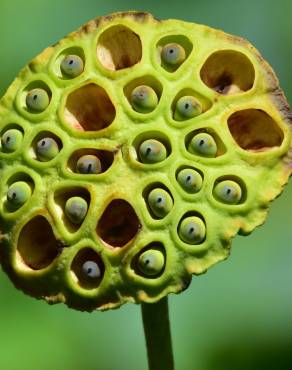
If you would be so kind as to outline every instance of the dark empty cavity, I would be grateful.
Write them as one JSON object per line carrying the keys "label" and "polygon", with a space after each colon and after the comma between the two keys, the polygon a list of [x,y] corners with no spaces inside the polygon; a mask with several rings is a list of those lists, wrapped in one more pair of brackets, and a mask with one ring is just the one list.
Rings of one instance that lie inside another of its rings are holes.
{"label": "dark empty cavity", "polygon": [[141,77],[140,77],[133,80],[127,84],[124,88],[124,93],[130,104],[131,104],[131,94],[134,89],[139,86],[143,86],[143,85],[151,87],[156,93],[159,101],[160,99],[163,88],[162,84],[154,77],[150,75],[146,75]]}
{"label": "dark empty cavity", "polygon": [[[69,231],[73,233],[77,231],[82,225],[84,221],[80,224],[73,224],[68,218],[65,213],[65,208],[66,202],[69,198],[74,197],[80,197],[84,199],[87,203],[89,209],[90,205],[90,201],[91,199],[89,191],[87,189],[80,187],[69,187],[71,188],[64,187],[66,188],[61,188],[56,191],[54,195],[54,200],[57,206],[62,210],[61,215],[61,219],[64,225],[67,229]],[[56,216],[59,217],[58,213]]]}
{"label": "dark empty cavity", "polygon": [[[185,63],[188,57],[192,51],[193,49],[193,45],[189,39],[186,36],[182,35],[168,35],[170,36],[163,37],[157,44],[157,50],[159,57],[160,64],[161,64],[163,68],[169,72],[175,72],[179,67]],[[173,43],[181,46],[185,49],[186,57],[183,63],[177,66],[172,66],[162,63],[160,55],[163,47],[168,44],[173,44]]]}
{"label": "dark empty cavity", "polygon": [[141,42],[140,37],[129,28],[125,26],[121,25],[117,25],[109,28],[102,33],[98,40],[97,49],[97,57],[102,66],[107,69],[112,71],[119,70],[130,67],[136,64],[141,60],[142,56],[142,46]]}
{"label": "dark empty cavity", "polygon": [[122,199],[113,199],[110,203],[106,208],[101,217],[98,223],[96,231],[98,235],[104,242],[113,247],[122,247],[128,243],[136,236],[140,229],[141,225],[133,207],[126,201]]}
{"label": "dark empty cavity", "polygon": [[201,78],[206,85],[220,94],[228,95],[244,92],[250,90],[253,86],[255,78],[255,70],[253,65],[249,59],[242,53],[234,50],[222,50],[214,53],[210,56],[208,58],[204,64],[200,72]]}
{"label": "dark empty cavity", "polygon": [[79,158],[85,155],[92,155],[97,156],[101,163],[101,173],[105,172],[106,171],[110,168],[113,163],[114,159],[114,154],[116,154],[112,151],[95,149],[96,148],[83,148],[85,149],[80,149],[73,152],[69,159],[68,164],[68,168],[73,172],[79,174],[77,170],[76,169],[77,162]]}
{"label": "dark empty cavity", "polygon": [[282,131],[274,119],[262,110],[256,109],[246,109],[233,113],[228,120],[228,127],[234,139],[241,148],[252,151],[264,151],[274,147],[279,147],[283,140],[284,136]]}
{"label": "dark empty cavity", "polygon": [[[92,249],[87,247],[80,250],[78,252],[74,258],[71,265],[71,270],[75,275],[78,280],[78,284],[85,289],[93,289],[98,287],[103,277],[105,268],[104,269],[104,264],[99,254]],[[96,277],[90,277],[85,274],[82,267],[83,267],[84,263],[90,261],[91,261],[96,263],[100,271],[100,276]]]}
{"label": "dark empty cavity", "polygon": [[98,131],[107,127],[113,122],[116,114],[115,108],[110,99],[106,91],[101,87],[93,83],[91,83],[72,92],[67,98],[65,110],[65,119],[70,126],[75,130],[80,131]]}
{"label": "dark empty cavity", "polygon": [[27,223],[22,229],[18,238],[17,249],[24,263],[31,268],[35,270],[40,270],[50,265],[60,252],[60,241],[57,240],[54,234],[51,226],[45,217],[41,216],[36,216]]}
{"label": "dark empty cavity", "polygon": [[152,275],[154,276],[149,275],[148,274],[147,279],[156,279],[163,274],[166,264],[166,253],[164,245],[159,241],[153,241],[146,246],[142,249],[140,250],[138,254],[136,254],[132,260],[131,264],[131,268],[135,271],[136,274],[141,276],[146,277],[141,271],[138,264],[139,258],[141,254],[148,250],[153,250],[151,249],[157,250],[163,253],[165,261],[164,266],[164,267],[161,272],[157,275]]}

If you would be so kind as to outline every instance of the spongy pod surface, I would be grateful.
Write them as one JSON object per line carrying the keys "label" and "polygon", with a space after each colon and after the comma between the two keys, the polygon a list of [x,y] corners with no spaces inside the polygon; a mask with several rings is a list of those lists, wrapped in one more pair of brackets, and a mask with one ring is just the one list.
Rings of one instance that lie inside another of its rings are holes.
{"label": "spongy pod surface", "polygon": [[0,223],[1,233],[0,262],[16,287],[33,296],[54,303],[62,302],[78,310],[111,309],[127,302],[155,302],[170,293],[177,293],[187,288],[193,275],[199,275],[216,263],[228,258],[232,238],[238,233],[246,235],[265,221],[270,202],[280,194],[291,173],[291,113],[275,74],[256,49],[245,40],[208,27],[176,20],[157,20],[147,13],[125,12],[97,18],[42,52],[22,70],[0,102]]}

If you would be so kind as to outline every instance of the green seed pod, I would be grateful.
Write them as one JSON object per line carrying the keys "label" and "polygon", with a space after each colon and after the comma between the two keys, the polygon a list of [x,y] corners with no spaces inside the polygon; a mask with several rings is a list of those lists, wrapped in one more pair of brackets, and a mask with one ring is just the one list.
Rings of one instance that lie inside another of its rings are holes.
{"label": "green seed pod", "polygon": [[197,244],[201,243],[204,239],[206,234],[206,228],[204,223],[201,218],[194,216],[193,216],[185,218],[180,224],[179,227],[179,236],[185,243],[190,244]]}
{"label": "green seed pod", "polygon": [[158,103],[158,97],[154,89],[149,86],[143,85],[139,86],[138,86],[132,91],[130,101],[132,106],[134,110],[140,113],[148,113],[154,110]]}
{"label": "green seed pod", "polygon": [[152,164],[163,161],[167,156],[167,151],[165,147],[160,141],[154,139],[150,139],[145,141],[140,145],[139,150],[139,155],[141,162],[148,164]]}
{"label": "green seed pod", "polygon": [[177,67],[183,63],[186,58],[186,54],[185,49],[180,45],[175,43],[171,43],[164,46],[161,51],[161,59],[164,64],[169,65],[173,67]]}
{"label": "green seed pod", "polygon": [[201,132],[195,135],[192,139],[188,147],[189,152],[193,154],[199,155],[207,157],[216,157],[217,149],[217,145],[214,139],[210,134]]}
{"label": "green seed pod", "polygon": [[101,271],[97,263],[93,261],[87,261],[83,263],[82,267],[82,271],[85,277],[89,279],[97,279],[101,277]]}
{"label": "green seed pod", "polygon": [[76,167],[77,172],[81,174],[98,174],[102,172],[102,168],[101,163],[98,157],[94,155],[85,155],[81,157],[80,157],[77,162]]}
{"label": "green seed pod", "polygon": [[14,183],[8,188],[7,195],[7,201],[9,205],[15,208],[18,208],[22,206],[31,196],[31,192],[32,194],[31,188],[28,183],[27,183],[23,181],[18,181]]}
{"label": "green seed pod", "polygon": [[17,129],[8,129],[3,135],[1,139],[1,147],[3,152],[10,153],[15,151],[20,148],[22,143],[23,137],[23,135],[21,131]]}
{"label": "green seed pod", "polygon": [[65,207],[65,213],[66,215],[73,224],[81,224],[83,221],[87,213],[88,207],[87,201],[78,196],[77,196],[69,198],[66,202]]}
{"label": "green seed pod", "polygon": [[43,162],[49,161],[56,157],[57,156],[59,152],[59,148],[57,143],[53,138],[47,137],[42,139],[37,142],[36,150],[37,158],[41,161],[45,161]]}
{"label": "green seed pod", "polygon": [[165,263],[165,258],[163,253],[159,250],[154,249],[150,249],[145,251],[139,256],[138,263],[138,267],[142,274],[143,274],[150,277],[159,275],[162,271],[164,267]]}
{"label": "green seed pod", "polygon": [[62,60],[61,65],[61,70],[64,75],[70,78],[74,78],[78,76],[83,72],[84,68],[84,63],[82,59],[82,58],[77,55],[68,55]]}
{"label": "green seed pod", "polygon": [[239,184],[234,181],[230,180],[224,180],[215,185],[214,192],[215,197],[220,201],[224,203],[231,204],[238,204],[240,201],[242,197],[242,190]]}
{"label": "green seed pod", "polygon": [[177,180],[180,185],[186,192],[190,193],[194,193],[198,192],[201,188],[202,187],[203,179],[200,173],[194,169],[188,168],[180,171],[177,177]]}
{"label": "green seed pod", "polygon": [[200,103],[197,99],[192,96],[183,96],[177,101],[175,110],[174,115],[174,119],[178,121],[181,121],[189,119],[197,116],[201,114],[203,110],[202,111],[202,107]]}
{"label": "green seed pod", "polygon": [[173,206],[173,201],[171,197],[168,192],[163,189],[159,188],[156,188],[151,191],[148,196],[148,204],[154,215],[158,217],[158,218],[162,218],[166,216],[171,210]]}
{"label": "green seed pod", "polygon": [[50,100],[49,96],[46,90],[40,88],[36,88],[30,91],[29,91],[26,97],[26,104],[28,109],[34,112],[39,113],[43,111],[48,107]]}

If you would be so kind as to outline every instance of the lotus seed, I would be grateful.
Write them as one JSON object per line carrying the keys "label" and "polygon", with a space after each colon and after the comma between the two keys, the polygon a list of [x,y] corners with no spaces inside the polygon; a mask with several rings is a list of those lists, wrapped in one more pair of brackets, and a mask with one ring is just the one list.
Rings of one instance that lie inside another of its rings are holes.
{"label": "lotus seed", "polygon": [[8,188],[7,195],[7,200],[8,204],[16,208],[18,208],[22,206],[31,196],[31,192],[32,194],[31,188],[27,182],[22,181],[18,181],[14,183]]}
{"label": "lotus seed", "polygon": [[102,170],[101,163],[98,157],[94,155],[85,155],[81,157],[80,157],[77,162],[76,167],[77,172],[81,174],[98,174],[102,172]]}
{"label": "lotus seed", "polygon": [[41,161],[49,161],[56,157],[57,156],[59,152],[59,148],[57,143],[54,139],[49,137],[45,137],[37,142],[36,150],[37,158]]}
{"label": "lotus seed", "polygon": [[171,197],[168,192],[163,189],[159,188],[156,188],[151,191],[148,196],[148,202],[149,206],[153,213],[153,214],[159,218],[162,218],[166,216],[171,210],[173,206],[173,201]]}
{"label": "lotus seed", "polygon": [[148,86],[142,85],[137,87],[132,91],[131,96],[131,104],[134,110],[141,113],[148,113],[155,109],[158,103],[158,97],[154,89]]}
{"label": "lotus seed", "polygon": [[175,43],[171,43],[166,45],[162,48],[161,54],[161,58],[163,63],[172,67],[177,67],[181,65],[184,61],[186,58],[186,54],[185,49],[180,45]]}
{"label": "lotus seed", "polygon": [[200,103],[197,99],[192,96],[183,96],[177,101],[175,110],[174,115],[174,119],[178,121],[181,121],[189,119],[197,116],[201,114],[202,112],[202,107]]}
{"label": "lotus seed", "polygon": [[150,139],[145,141],[140,145],[139,152],[139,154],[140,160],[144,163],[148,164],[152,164],[163,161],[167,156],[167,152],[165,146],[159,141],[154,139]]}
{"label": "lotus seed", "polygon": [[207,157],[216,157],[217,151],[217,145],[214,139],[210,134],[201,132],[195,135],[192,139],[188,147],[189,152],[193,154],[195,154]]}
{"label": "lotus seed", "polygon": [[86,261],[82,266],[82,270],[85,276],[91,279],[96,279],[101,277],[101,272],[99,267],[97,263],[93,261]]}
{"label": "lotus seed", "polygon": [[201,243],[204,239],[206,234],[206,230],[205,225],[201,218],[194,216],[185,218],[180,224],[179,227],[179,236],[185,243],[190,244],[197,244]]}
{"label": "lotus seed", "polygon": [[148,276],[155,276],[159,275],[162,271],[164,267],[165,263],[165,258],[163,253],[159,250],[153,249],[149,249],[144,252],[139,256],[138,263],[139,270],[145,275]]}
{"label": "lotus seed", "polygon": [[242,197],[242,190],[239,184],[234,181],[230,180],[225,180],[220,182],[215,186],[214,190],[214,194],[216,198],[220,201],[224,203],[231,204],[238,204],[240,201]]}
{"label": "lotus seed", "polygon": [[30,110],[38,113],[43,111],[48,107],[50,100],[49,96],[46,90],[40,88],[36,88],[30,91],[29,91],[26,97],[26,104],[29,109]]}
{"label": "lotus seed", "polygon": [[77,196],[69,198],[66,202],[65,207],[65,213],[66,215],[73,224],[81,224],[83,221],[87,213],[88,207],[88,205],[86,201],[82,198],[78,196]]}
{"label": "lotus seed", "polygon": [[10,153],[15,151],[20,148],[23,139],[23,135],[21,131],[17,129],[8,129],[3,135],[1,139],[1,143],[2,149],[5,152]]}
{"label": "lotus seed", "polygon": [[83,72],[84,68],[84,63],[82,59],[82,58],[77,55],[68,55],[62,60],[61,65],[61,69],[64,75],[68,76],[66,77],[74,78],[78,76]]}
{"label": "lotus seed", "polygon": [[191,193],[195,193],[199,191],[201,189],[203,181],[201,174],[197,171],[193,169],[189,168],[180,171],[177,177],[178,182],[180,185],[186,192]]}

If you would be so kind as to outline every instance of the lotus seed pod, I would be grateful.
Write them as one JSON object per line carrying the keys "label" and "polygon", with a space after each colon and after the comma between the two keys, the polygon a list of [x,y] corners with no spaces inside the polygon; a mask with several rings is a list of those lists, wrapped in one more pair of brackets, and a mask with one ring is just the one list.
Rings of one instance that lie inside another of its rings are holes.
{"label": "lotus seed pod", "polygon": [[139,156],[141,160],[143,163],[152,164],[163,161],[167,156],[167,152],[165,147],[160,141],[152,139],[144,141],[140,146],[139,149]]}
{"label": "lotus seed pod", "polygon": [[38,113],[44,111],[48,106],[50,101],[49,96],[46,90],[40,88],[36,88],[30,91],[29,91],[26,97],[26,102],[28,109],[34,112]]}
{"label": "lotus seed pod", "polygon": [[9,129],[2,135],[1,140],[1,145],[2,151],[6,153],[10,153],[15,151],[20,148],[22,143],[23,137],[23,135],[21,131],[17,129]]}
{"label": "lotus seed pod", "polygon": [[239,184],[234,181],[229,180],[225,180],[220,182],[215,186],[214,190],[214,194],[216,198],[222,202],[229,204],[238,204],[240,201],[242,197],[242,190]]}
{"label": "lotus seed pod", "polygon": [[192,139],[189,145],[188,149],[191,153],[207,157],[215,157],[217,152],[217,145],[214,139],[210,134],[204,133],[197,133]]}
{"label": "lotus seed pod", "polygon": [[178,121],[183,121],[197,116],[201,114],[202,112],[202,107],[200,103],[197,99],[192,96],[183,96],[177,101],[175,110],[174,115],[174,119]]}
{"label": "lotus seed pod", "polygon": [[156,93],[154,89],[149,86],[142,85],[137,87],[132,91],[131,96],[131,102],[132,106],[137,112],[144,113],[148,113],[155,109],[158,103],[158,98]]}
{"label": "lotus seed pod", "polygon": [[59,149],[58,145],[55,140],[49,137],[41,139],[37,143],[36,150],[37,158],[41,161],[49,161],[56,157],[59,153]]}
{"label": "lotus seed pod", "polygon": [[158,217],[158,218],[162,218],[166,216],[171,210],[173,206],[173,201],[171,197],[168,192],[163,189],[159,188],[156,188],[151,191],[148,196],[148,203],[154,215]]}
{"label": "lotus seed pod", "polygon": [[185,243],[190,244],[197,244],[201,243],[204,239],[206,234],[206,228],[204,223],[201,219],[201,218],[194,216],[190,217],[188,217],[184,219],[181,223],[179,227],[179,235],[180,237]]}
{"label": "lotus seed pod", "polygon": [[25,203],[27,202],[30,197],[32,192],[30,187],[29,184],[23,181],[18,181],[14,183],[8,188],[7,195],[7,201],[9,205],[15,208],[19,208],[20,207]]}
{"label": "lotus seed pod", "polygon": [[[0,169],[0,214],[1,232],[0,259],[2,266],[16,286],[32,296],[54,303],[62,302],[75,309],[91,311],[115,308],[127,302],[146,303],[157,302],[170,293],[177,293],[185,289],[194,274],[199,275],[229,256],[232,238],[237,234],[247,235],[266,219],[269,203],[281,193],[291,173],[292,164],[291,113],[273,70],[254,47],[242,39],[211,28],[178,20],[157,21],[148,13],[129,12],[114,14],[91,21],[39,55],[20,72],[0,102],[0,128],[1,132]],[[27,203],[17,208],[11,205],[18,197]],[[18,189],[14,197],[13,189],[19,181],[28,183]],[[33,182],[33,193],[28,189]]]}
{"label": "lotus seed pod", "polygon": [[139,270],[146,276],[155,276],[159,275],[162,271],[164,267],[165,263],[165,258],[163,254],[160,250],[150,249],[145,251],[139,256],[138,263]]}
{"label": "lotus seed pod", "polygon": [[166,65],[175,66],[177,67],[183,63],[186,57],[186,54],[184,48],[180,45],[175,43],[171,43],[164,46],[161,51],[161,56],[162,62],[166,64]]}
{"label": "lotus seed pod", "polygon": [[203,181],[201,174],[197,171],[193,169],[189,168],[180,171],[177,177],[178,182],[180,185],[186,192],[191,193],[195,193],[199,191],[201,189]]}
{"label": "lotus seed pod", "polygon": [[85,155],[81,157],[80,157],[77,162],[76,167],[77,172],[81,174],[97,174],[101,172],[102,170],[101,163],[98,157],[93,155]]}
{"label": "lotus seed pod", "polygon": [[77,55],[68,55],[62,60],[61,65],[61,69],[64,75],[68,76],[66,77],[74,78],[78,76],[83,72],[84,68],[84,64],[82,58]]}
{"label": "lotus seed pod", "polygon": [[66,215],[70,220],[73,224],[81,224],[83,221],[87,213],[88,207],[86,200],[80,197],[76,196],[77,197],[72,197],[67,200],[65,206],[65,211]]}

